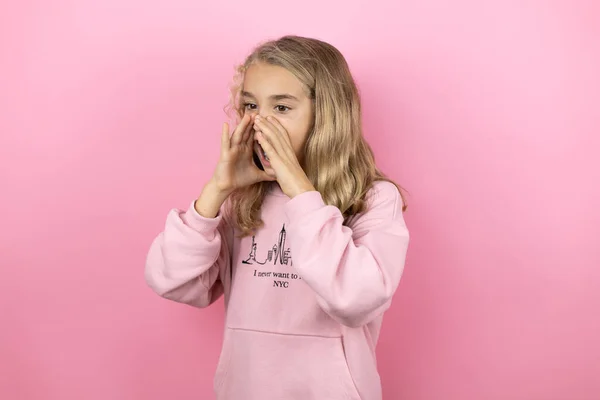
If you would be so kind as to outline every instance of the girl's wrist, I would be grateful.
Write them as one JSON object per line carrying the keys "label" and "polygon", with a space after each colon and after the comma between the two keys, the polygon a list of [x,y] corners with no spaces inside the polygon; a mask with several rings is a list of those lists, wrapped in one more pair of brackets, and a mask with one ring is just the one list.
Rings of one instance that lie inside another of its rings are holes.
{"label": "girl's wrist", "polygon": [[312,191],[316,191],[315,187],[310,182],[306,182],[306,183],[301,184],[296,188],[295,188],[293,192],[289,194],[289,198],[293,198],[301,194]]}
{"label": "girl's wrist", "polygon": [[219,189],[217,184],[212,179],[204,187],[201,194],[195,202],[194,207],[197,213],[207,218],[215,218],[218,214],[220,208],[232,191],[224,190]]}
{"label": "girl's wrist", "polygon": [[206,185],[206,187],[209,190],[217,196],[227,198],[233,191],[233,189],[225,188],[221,187],[218,183],[214,177],[212,177]]}

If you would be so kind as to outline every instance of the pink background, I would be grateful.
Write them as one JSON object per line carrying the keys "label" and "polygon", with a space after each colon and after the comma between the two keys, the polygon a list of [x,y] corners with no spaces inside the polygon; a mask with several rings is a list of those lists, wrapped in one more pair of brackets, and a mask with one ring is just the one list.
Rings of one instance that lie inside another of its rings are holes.
{"label": "pink background", "polygon": [[600,140],[600,8],[595,1],[383,1],[223,2],[111,0],[3,2],[0,14],[0,220],[0,399],[76,399],[212,399],[212,379],[222,338],[223,303],[201,311],[160,299],[146,287],[143,276],[145,255],[152,238],[161,230],[169,207],[186,207],[210,175],[218,156],[220,126],[233,67],[257,41],[288,33],[315,36],[333,43],[346,55],[363,93],[366,132],[382,168],[411,192],[407,221],[413,235],[405,275],[386,319],[378,351],[385,399],[588,400],[600,399],[600,211]]}

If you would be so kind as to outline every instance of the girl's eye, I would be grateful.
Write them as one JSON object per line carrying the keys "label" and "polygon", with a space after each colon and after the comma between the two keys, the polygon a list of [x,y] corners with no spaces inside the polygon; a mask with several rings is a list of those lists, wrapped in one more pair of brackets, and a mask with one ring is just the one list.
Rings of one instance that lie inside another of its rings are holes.
{"label": "girl's eye", "polygon": [[256,104],[250,103],[245,103],[243,104],[245,109],[248,110],[255,110],[257,108]]}
{"label": "girl's eye", "polygon": [[286,106],[282,105],[277,105],[276,107],[277,111],[282,112],[286,112],[290,110],[290,108]]}

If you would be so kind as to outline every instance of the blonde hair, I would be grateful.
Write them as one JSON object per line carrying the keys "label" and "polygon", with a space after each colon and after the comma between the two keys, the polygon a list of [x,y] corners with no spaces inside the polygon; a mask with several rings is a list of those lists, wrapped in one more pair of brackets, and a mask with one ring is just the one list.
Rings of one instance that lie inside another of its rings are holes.
{"label": "blonde hair", "polygon": [[[361,110],[359,93],[345,58],[334,46],[316,39],[296,36],[284,36],[277,40],[269,41],[258,46],[238,68],[232,88],[229,109],[236,112],[239,121],[245,112],[239,101],[245,70],[254,63],[259,62],[282,67],[291,72],[305,87],[313,102],[314,116],[313,130],[309,133],[304,150],[304,170],[316,190],[320,192],[325,203],[336,206],[341,212],[346,223],[350,217],[367,210],[366,196],[375,181],[385,180],[396,185],[404,202],[403,211],[407,208],[402,188],[383,174],[376,166],[373,151],[362,135]],[[250,235],[263,225],[260,215],[260,209],[271,182],[261,182],[236,190],[229,198],[229,213],[234,224],[240,231],[242,236]]]}

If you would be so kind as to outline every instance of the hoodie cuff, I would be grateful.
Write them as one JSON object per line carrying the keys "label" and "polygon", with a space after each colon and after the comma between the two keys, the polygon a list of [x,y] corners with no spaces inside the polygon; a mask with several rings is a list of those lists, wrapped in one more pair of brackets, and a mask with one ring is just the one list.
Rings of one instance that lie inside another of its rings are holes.
{"label": "hoodie cuff", "polygon": [[191,204],[187,211],[181,215],[182,218],[185,224],[194,230],[200,233],[207,233],[216,231],[222,218],[220,210],[215,218],[207,218],[201,215],[195,210],[195,205],[196,199]]}
{"label": "hoodie cuff", "polygon": [[305,217],[310,213],[326,206],[319,191],[309,191],[296,196],[287,202],[284,207],[284,211],[290,222],[294,222]]}

